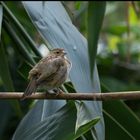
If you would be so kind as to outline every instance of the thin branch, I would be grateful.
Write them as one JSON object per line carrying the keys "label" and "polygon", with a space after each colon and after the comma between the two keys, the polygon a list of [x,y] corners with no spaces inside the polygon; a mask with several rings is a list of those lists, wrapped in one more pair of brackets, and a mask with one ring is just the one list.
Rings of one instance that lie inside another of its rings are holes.
{"label": "thin branch", "polygon": [[[136,100],[140,99],[140,91],[131,91],[127,92],[118,92],[102,93],[62,93],[57,95],[53,94],[47,94],[41,93],[37,93],[27,97],[27,99],[50,99],[65,100],[65,99],[68,100],[99,100],[97,101],[102,100],[102,101],[111,100],[117,100],[121,99],[132,100]],[[21,92],[0,92],[0,99],[20,99],[22,98],[22,94],[24,93]]]}

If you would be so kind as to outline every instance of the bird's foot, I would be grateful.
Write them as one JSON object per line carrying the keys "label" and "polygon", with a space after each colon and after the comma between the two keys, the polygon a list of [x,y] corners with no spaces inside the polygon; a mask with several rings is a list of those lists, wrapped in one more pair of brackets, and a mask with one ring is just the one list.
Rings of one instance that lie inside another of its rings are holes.
{"label": "bird's foot", "polygon": [[53,94],[57,96],[58,95],[64,92],[59,88],[55,88],[55,89],[47,91],[46,94]]}
{"label": "bird's foot", "polygon": [[57,89],[53,89],[53,90],[56,95],[56,96],[64,92],[59,88],[55,88]]}

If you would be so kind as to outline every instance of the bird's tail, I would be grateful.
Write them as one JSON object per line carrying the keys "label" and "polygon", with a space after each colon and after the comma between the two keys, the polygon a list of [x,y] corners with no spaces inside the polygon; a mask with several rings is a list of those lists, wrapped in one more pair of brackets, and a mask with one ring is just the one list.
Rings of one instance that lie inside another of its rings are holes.
{"label": "bird's tail", "polygon": [[36,79],[37,78],[32,78],[27,87],[22,97],[22,101],[23,100],[28,96],[32,95],[32,93],[35,93],[37,88]]}

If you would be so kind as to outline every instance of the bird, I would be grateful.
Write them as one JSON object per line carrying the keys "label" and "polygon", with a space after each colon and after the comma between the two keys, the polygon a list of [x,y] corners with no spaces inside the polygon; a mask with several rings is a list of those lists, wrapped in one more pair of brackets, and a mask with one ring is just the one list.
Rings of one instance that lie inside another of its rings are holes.
{"label": "bird", "polygon": [[56,49],[52,49],[47,56],[41,59],[29,72],[28,79],[29,79],[29,83],[24,93],[23,92],[22,100],[36,92],[36,91],[39,87],[47,89],[49,92],[49,90],[53,90],[56,92],[60,92],[59,87],[65,82],[69,75],[70,70],[72,66],[72,64],[66,56],[67,53],[66,52],[63,48],[54,48]]}

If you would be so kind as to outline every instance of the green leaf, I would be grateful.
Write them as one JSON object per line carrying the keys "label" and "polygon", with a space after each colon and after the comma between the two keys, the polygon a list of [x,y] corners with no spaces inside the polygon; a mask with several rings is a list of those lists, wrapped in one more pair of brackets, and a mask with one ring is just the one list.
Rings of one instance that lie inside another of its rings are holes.
{"label": "green leaf", "polygon": [[89,131],[83,135],[85,137],[81,137],[85,139],[83,140],[97,140],[97,138],[92,134],[94,134],[94,130],[93,129]]}
{"label": "green leaf", "polygon": [[104,111],[105,125],[106,123],[105,127],[106,125],[106,139],[110,139],[109,140],[111,139],[116,140],[121,139],[119,140],[123,139],[121,140],[125,139],[130,140],[135,140],[135,138],[122,126],[119,122],[114,119],[116,118],[114,118],[105,111]]}
{"label": "green leaf", "polygon": [[22,55],[22,56],[25,60],[29,61],[33,66],[35,63],[34,59],[32,58],[25,45],[24,44],[24,43],[20,38],[13,28],[10,24],[11,23],[8,23],[5,19],[4,21],[4,29],[5,29],[7,33],[15,44],[15,46],[18,46],[16,48],[20,55],[21,53]]}
{"label": "green leaf", "polygon": [[1,42],[0,45],[1,43],[0,50],[0,67],[1,65],[0,70],[0,75],[1,77],[6,91],[14,91],[13,83],[11,78],[11,74],[10,73],[8,64],[7,55],[5,51],[4,47],[2,43],[2,40]]}
{"label": "green leaf", "polygon": [[93,73],[95,62],[97,51],[97,47],[98,43],[99,35],[101,28],[105,12],[106,6],[106,2],[90,1],[88,5],[88,47],[89,59],[90,63],[91,79],[93,75]]}
{"label": "green leaf", "polygon": [[81,136],[80,135],[85,133],[91,129],[100,119],[100,117],[99,117],[95,118],[96,119],[89,121],[91,122],[85,123],[86,124],[79,126],[81,127],[78,127],[76,134],[77,136]]}
{"label": "green leaf", "polygon": [[[59,110],[55,113],[49,116],[40,122],[32,125],[29,129],[29,126],[24,132],[20,131],[19,131],[14,135],[13,140],[20,139],[20,140],[27,139],[25,140],[36,139],[44,139],[57,140],[58,138],[61,140],[70,140],[78,138],[80,136],[90,129],[95,124],[96,124],[99,119],[100,118],[97,118],[89,123],[85,125],[80,128],[79,129],[75,135],[75,131],[76,115],[76,108],[74,102],[70,102],[72,101],[69,102]],[[29,118],[29,114],[26,115],[25,120],[28,115]],[[32,122],[27,122],[30,123]],[[64,124],[66,125],[61,125]]]}
{"label": "green leaf", "polygon": [[[50,117],[54,114],[61,108],[65,105],[66,102],[65,101],[51,100],[39,100],[41,101],[37,101],[34,106],[26,115],[20,123],[18,127],[15,132],[14,137],[13,135],[13,140],[19,139],[20,135],[21,135],[27,131],[28,130],[29,130],[37,124],[41,123],[43,121],[49,117]],[[52,121],[48,123],[50,123],[53,121],[51,120]],[[54,122],[56,123],[59,121]],[[36,136],[38,136],[37,134]]]}
{"label": "green leaf", "polygon": [[[1,44],[3,43],[1,40],[0,53],[0,66],[1,64],[0,71],[0,76],[3,82],[3,84],[6,92],[7,91],[14,91],[13,81],[12,80],[9,68],[9,66],[7,58],[7,54],[5,53],[5,49],[3,45]],[[9,100],[9,101],[11,104],[15,112],[18,116],[19,117],[23,116],[22,115],[22,114],[18,101],[13,100]]]}
{"label": "green leaf", "polygon": [[[95,118],[97,117],[94,118],[96,119],[93,119],[93,114],[95,116],[97,115],[92,113],[95,113],[91,111],[87,105],[88,104],[83,103],[85,102],[80,102],[76,101],[75,103],[77,107],[77,118],[78,118],[76,122],[76,130],[75,130],[78,134],[77,130],[79,130],[79,129],[84,127],[85,126],[90,126],[90,123],[91,125],[93,121],[93,123],[98,121],[100,117]],[[90,120],[92,121],[89,121]]]}
{"label": "green leaf", "polygon": [[[25,131],[16,131],[18,132],[14,134],[13,140],[22,140],[27,139],[25,140],[37,139],[35,140],[44,139],[57,140],[58,138],[61,140],[70,140],[74,138],[74,133],[76,117],[76,109],[74,103],[71,102],[70,104],[70,102],[68,103],[55,113],[47,117],[43,120],[35,124],[36,123],[32,124],[32,121],[27,123],[31,124],[31,128],[27,127],[25,129]],[[29,114],[27,114],[25,118],[26,120],[26,117],[29,117]],[[68,120],[70,121],[67,121]],[[19,128],[20,130],[20,127]]]}
{"label": "green leaf", "polygon": [[[2,37],[2,41],[0,37],[0,67],[1,65],[0,70],[0,76],[2,80],[5,90],[6,91],[14,91],[14,88],[12,78],[10,72],[8,61],[6,52],[4,46],[5,48],[4,44],[4,41]],[[22,115],[22,111],[21,113],[20,107],[18,101],[10,100],[9,101],[11,104],[14,110],[18,117],[21,117]],[[2,19],[3,13],[1,5],[0,6],[0,28],[1,30]],[[0,33],[1,35],[1,31],[0,29]]]}
{"label": "green leaf", "polygon": [[[127,107],[123,101],[107,101],[109,102],[104,102],[103,105],[104,110],[112,117],[121,125],[123,126],[123,128],[129,133],[126,135],[130,136],[129,135],[135,138],[135,139],[139,139],[140,137],[140,132],[139,134],[140,126],[140,119],[132,112],[133,111],[128,108],[130,107]],[[110,121],[108,126],[107,124],[107,126],[106,129],[109,134],[106,134],[109,136],[110,133],[115,134],[115,133],[117,134],[115,135],[110,135],[111,139],[118,138],[122,136],[118,134],[120,133],[116,133],[117,132],[120,131],[119,128],[114,129],[110,129],[111,124],[112,125]],[[123,133],[125,133],[124,131]]]}
{"label": "green leaf", "polygon": [[[108,101],[103,102],[104,115],[105,121],[106,135],[106,139],[111,139],[115,140],[123,138],[121,139],[139,139],[140,135],[139,133],[140,127],[140,120],[126,104],[122,101],[118,101],[120,100],[116,101]],[[113,82],[112,78],[110,79],[111,81],[103,81],[103,87],[105,92],[108,92],[114,90],[115,92],[115,89],[112,88],[115,86],[111,86],[111,90],[110,89],[110,85],[106,84],[107,83],[111,83],[115,82],[117,86],[118,89],[117,90],[122,90],[122,86],[120,85],[123,83],[119,83],[120,81],[114,81]],[[118,82],[119,84],[118,86]]]}
{"label": "green leaf", "polygon": [[41,58],[41,55],[37,48],[35,43],[24,28],[14,15],[4,2],[1,2],[2,5],[5,11],[5,15],[7,15],[8,20],[10,20],[13,25],[11,26],[15,26],[16,29],[21,33],[24,38],[28,43],[37,56],[40,56]]}
{"label": "green leaf", "polygon": [[2,24],[3,12],[2,6],[0,4],[0,67],[1,65],[0,70],[0,75],[2,79],[4,86],[5,87],[7,91],[14,91],[13,85],[9,69],[8,64],[8,62],[5,50],[1,40],[1,28]]}

